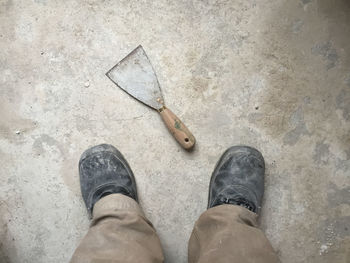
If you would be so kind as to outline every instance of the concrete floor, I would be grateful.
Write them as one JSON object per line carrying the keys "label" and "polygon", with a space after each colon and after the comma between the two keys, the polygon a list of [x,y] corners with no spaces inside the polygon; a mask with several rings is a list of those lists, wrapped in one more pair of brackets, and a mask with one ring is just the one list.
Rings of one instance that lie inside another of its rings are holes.
{"label": "concrete floor", "polygon": [[[230,145],[247,144],[262,150],[267,164],[265,201],[261,218],[261,226],[284,263],[350,262],[350,0],[302,0],[172,1],[88,0],[84,1],[0,0],[0,7],[0,241],[0,262],[23,263],[67,263],[76,246],[88,229],[89,222],[80,194],[77,166],[80,155],[87,147],[104,142],[114,144],[124,153],[136,176],[142,206],[159,233],[166,257],[166,263],[183,263],[187,261],[187,241],[195,220],[206,209],[208,184],[211,172],[221,153]],[[142,44],[155,67],[168,106],[182,118],[196,136],[198,143],[194,152],[188,153],[182,150],[168,133],[157,113],[132,99],[112,83],[104,73],[138,44]]]}

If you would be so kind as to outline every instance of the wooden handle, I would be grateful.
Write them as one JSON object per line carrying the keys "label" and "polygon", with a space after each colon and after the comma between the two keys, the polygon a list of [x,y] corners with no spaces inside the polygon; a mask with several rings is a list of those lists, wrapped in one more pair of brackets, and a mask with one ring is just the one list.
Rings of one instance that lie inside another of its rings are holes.
{"label": "wooden handle", "polygon": [[195,143],[195,139],[191,132],[188,129],[178,117],[168,109],[164,106],[159,111],[160,114],[169,131],[170,131],[175,138],[182,147],[187,150],[191,149],[194,145]]}

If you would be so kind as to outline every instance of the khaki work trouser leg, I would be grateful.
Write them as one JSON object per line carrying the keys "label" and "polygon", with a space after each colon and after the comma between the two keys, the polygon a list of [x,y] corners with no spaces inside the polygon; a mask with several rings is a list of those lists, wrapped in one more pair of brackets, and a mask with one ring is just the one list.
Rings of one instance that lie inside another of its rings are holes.
{"label": "khaki work trouser leg", "polygon": [[159,239],[150,221],[146,219],[140,207],[136,201],[128,197],[121,194],[113,194],[100,199],[94,206],[93,215],[93,219],[89,230],[74,253],[70,263],[150,263],[156,263],[164,261],[163,255]]}
{"label": "khaki work trouser leg", "polygon": [[[115,263],[119,262],[134,263],[156,263],[164,261],[160,242],[152,225],[145,217],[139,205],[132,199],[120,194],[115,194],[104,197],[94,205],[93,219],[90,229],[76,250],[70,263]],[[272,263],[279,262],[269,242],[261,231],[257,227],[257,215],[242,207],[230,205],[222,205],[209,209],[203,213],[195,224],[189,243],[189,263]]]}
{"label": "khaki work trouser leg", "polygon": [[188,254],[189,263],[271,263],[280,262],[269,242],[262,232],[257,226],[257,215],[245,208],[233,205],[221,205],[209,209],[203,213],[195,224],[189,241]]}

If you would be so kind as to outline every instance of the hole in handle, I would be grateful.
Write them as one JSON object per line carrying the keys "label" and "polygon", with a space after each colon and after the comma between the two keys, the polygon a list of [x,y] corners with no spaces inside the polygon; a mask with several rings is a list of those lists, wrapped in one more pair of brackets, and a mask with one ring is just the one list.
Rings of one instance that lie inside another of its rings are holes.
{"label": "hole in handle", "polygon": [[184,139],[185,142],[189,142],[189,139],[187,138]]}

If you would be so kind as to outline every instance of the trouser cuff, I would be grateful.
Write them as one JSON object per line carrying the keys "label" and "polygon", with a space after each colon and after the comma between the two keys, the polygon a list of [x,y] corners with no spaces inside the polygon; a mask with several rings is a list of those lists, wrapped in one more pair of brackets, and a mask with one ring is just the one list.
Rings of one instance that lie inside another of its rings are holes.
{"label": "trouser cuff", "polygon": [[94,206],[93,211],[93,220],[95,220],[104,216],[106,216],[117,213],[121,211],[127,211],[134,212],[140,215],[140,216],[144,216],[144,214],[139,204],[133,199],[125,195],[121,194],[111,194],[102,198],[98,201],[96,203]]}

